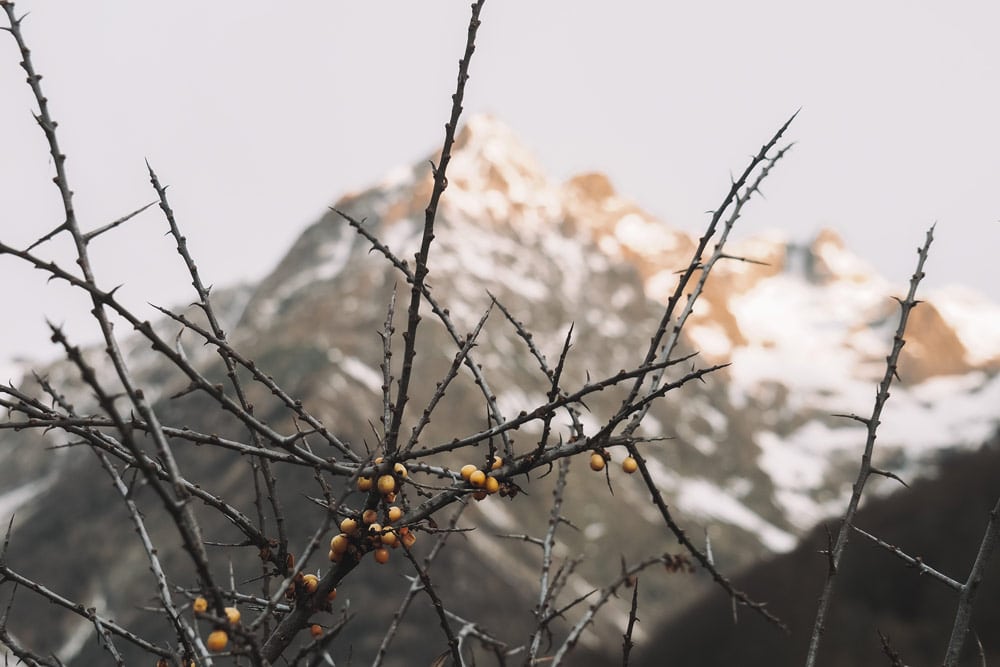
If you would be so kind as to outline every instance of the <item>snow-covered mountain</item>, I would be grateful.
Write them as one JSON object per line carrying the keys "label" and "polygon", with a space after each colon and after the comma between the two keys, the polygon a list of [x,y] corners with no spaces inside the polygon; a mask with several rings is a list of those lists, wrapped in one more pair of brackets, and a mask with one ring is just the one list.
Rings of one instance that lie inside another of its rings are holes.
{"label": "snow-covered mountain", "polygon": [[[655,479],[687,527],[710,533],[717,563],[735,569],[771,553],[788,551],[816,521],[841,511],[863,447],[864,434],[855,424],[832,413],[869,413],[899,312],[894,300],[907,286],[890,285],[828,230],[802,245],[774,232],[752,235],[729,251],[763,263],[721,262],[687,325],[683,345],[710,362],[730,361],[733,365],[671,395],[648,414],[642,435],[670,438],[646,450]],[[681,269],[686,268],[696,241],[617,194],[606,176],[590,172],[561,183],[553,182],[510,129],[491,117],[472,117],[458,137],[431,251],[429,285],[462,331],[470,331],[495,296],[528,328],[541,351],[554,360],[572,322],[575,336],[563,381],[568,386],[637,365]],[[381,411],[381,330],[392,289],[405,290],[405,280],[333,210],[307,228],[278,265],[257,284],[218,294],[232,341],[345,440],[363,442]],[[931,471],[942,448],[977,445],[995,431],[1000,415],[1000,308],[969,291],[926,293],[912,320],[900,372],[878,434],[877,462],[906,478]],[[585,553],[594,556],[579,567],[579,594],[614,575],[620,553],[633,558],[673,548],[657,517],[640,485],[615,479],[615,495],[581,463],[567,492],[568,517],[582,530],[567,532],[557,554]],[[79,448],[41,457],[30,438],[1,433],[0,514],[31,515],[38,540],[65,518],[55,508],[88,489],[65,490],[87,454]],[[509,503],[489,502],[472,509],[466,548],[499,576],[496,585],[529,590],[537,583],[537,553],[510,547],[502,533],[543,533],[548,493],[534,491]],[[342,197],[334,207],[359,220],[400,258],[413,257],[431,187],[429,164],[396,168],[374,188]],[[548,383],[507,321],[494,312],[479,341],[476,356],[506,416],[544,404]],[[168,400],[187,384],[137,340],[129,343],[136,373],[166,419],[211,434],[236,429],[217,409],[206,410],[192,397]],[[422,444],[441,443],[483,424],[484,407],[469,377],[448,392],[442,414],[427,428]],[[426,317],[411,403],[425,405],[454,356],[455,345],[433,317]],[[185,463],[196,478],[219,480],[228,497],[246,500],[250,492],[207,455],[192,456]],[[649,582],[655,614],[676,613],[686,593],[673,581]],[[620,396],[610,391],[589,400],[585,424],[589,433],[618,407]],[[222,377],[212,351],[184,337],[190,358]],[[455,582],[487,595],[492,588],[456,566]],[[47,373],[62,386],[80,388],[71,370],[57,364]],[[262,419],[283,419],[264,394],[255,400]],[[96,582],[76,581],[84,592],[114,595]],[[538,430],[521,429],[519,447],[532,447]],[[613,623],[597,627],[593,638],[618,632]],[[530,625],[530,602],[520,608]],[[517,628],[504,611],[497,618]],[[445,466],[464,463],[443,457]]]}
{"label": "snow-covered mountain", "polygon": [[[742,469],[723,479],[700,476],[693,470],[663,469],[663,486],[674,491],[677,506],[704,521],[730,522],[764,536],[767,549],[791,549],[796,534],[839,509],[859,453],[860,433],[854,424],[831,413],[870,413],[875,384],[881,376],[899,311],[893,297],[902,295],[908,285],[892,285],[845,247],[834,231],[824,229],[811,243],[799,244],[774,231],[753,235],[732,247],[730,253],[765,263],[723,262],[717,268],[686,329],[689,345],[710,361],[731,361],[707,403],[694,398],[666,422],[651,420],[646,434],[672,436],[717,475],[716,461],[727,458],[727,448],[738,444]],[[678,271],[687,265],[695,240],[618,195],[607,178],[597,173],[579,175],[562,184],[552,181],[510,129],[488,116],[473,117],[461,134],[450,170],[430,280],[457,320],[470,328],[488,304],[487,289],[513,308],[553,354],[572,319],[583,336],[600,341],[607,370],[635,364],[635,347],[619,338],[640,326],[673,289]],[[997,428],[1000,399],[1000,308],[965,289],[919,295],[926,301],[916,310],[908,332],[901,374],[880,428],[878,454],[903,476],[921,473],[939,448],[981,443]],[[354,268],[369,247],[332,213],[308,230],[250,302],[245,318],[255,331],[287,307],[313,309],[311,298],[367,274]],[[337,206],[362,219],[401,257],[412,256],[431,182],[426,162],[395,170],[377,188],[344,198]],[[380,382],[375,359],[348,355],[338,362],[343,375],[377,393]],[[537,405],[542,394],[525,394],[521,382],[500,400],[509,411]],[[381,316],[382,300],[364,302],[356,295],[343,306],[355,318],[368,305],[367,322]],[[742,505],[740,494],[767,498]],[[321,342],[336,350],[337,342],[320,332]],[[484,360],[499,366],[503,360],[487,353]],[[505,338],[495,341],[501,349],[511,343]],[[309,335],[324,328],[308,326]]]}

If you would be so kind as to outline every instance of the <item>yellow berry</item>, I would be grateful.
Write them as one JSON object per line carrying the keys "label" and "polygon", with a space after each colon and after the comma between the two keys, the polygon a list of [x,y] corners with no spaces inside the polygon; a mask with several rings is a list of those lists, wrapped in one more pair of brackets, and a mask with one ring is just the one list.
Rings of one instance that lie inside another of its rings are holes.
{"label": "yellow berry", "polygon": [[416,535],[412,532],[408,531],[405,533],[403,533],[401,538],[402,542],[406,548],[410,548],[414,545],[417,540]]}
{"label": "yellow berry", "polygon": [[377,519],[377,512],[373,509],[368,509],[363,512],[362,519],[365,524],[370,524],[374,523]]}
{"label": "yellow berry", "polygon": [[390,553],[387,549],[383,548],[379,548],[374,550],[374,557],[376,561],[380,564],[384,564],[389,561]]}
{"label": "yellow berry", "polygon": [[622,467],[625,473],[631,474],[635,472],[638,468],[638,463],[633,457],[629,456],[624,459],[622,463]]}
{"label": "yellow berry", "polygon": [[460,471],[462,478],[467,482],[474,471],[478,470],[476,466],[472,464],[467,464],[462,467]]}
{"label": "yellow berry", "polygon": [[395,463],[393,469],[395,474],[404,479],[408,477],[408,472],[406,467],[401,463]]}
{"label": "yellow berry", "polygon": [[206,644],[207,648],[211,651],[216,652],[223,651],[228,643],[228,636],[226,632],[222,630],[216,630],[211,632],[207,639]]}
{"label": "yellow berry", "polygon": [[335,553],[332,549],[328,551],[328,559],[332,562],[340,562],[342,558],[343,553]]}
{"label": "yellow berry", "polygon": [[235,625],[240,622],[241,617],[241,613],[237,608],[233,607],[226,607],[225,611],[227,618],[231,624]]}
{"label": "yellow berry", "polygon": [[490,494],[496,493],[500,487],[499,481],[495,478],[491,476],[487,476],[485,483],[485,490]]}
{"label": "yellow berry", "polygon": [[358,525],[356,520],[352,518],[346,518],[340,523],[340,528],[342,532],[348,535],[353,534],[357,529]]}
{"label": "yellow berry", "polygon": [[491,470],[496,470],[503,466],[503,459],[498,456],[494,456],[491,465]]}
{"label": "yellow berry", "polygon": [[396,545],[397,541],[397,536],[395,532],[390,530],[381,535],[381,540],[382,544],[391,547]]}
{"label": "yellow berry", "polygon": [[378,491],[384,495],[394,492],[396,488],[396,480],[394,476],[386,474],[378,478]]}
{"label": "yellow berry", "polygon": [[485,483],[486,475],[483,471],[476,469],[470,476],[468,480],[470,484],[476,487],[482,487]]}
{"label": "yellow berry", "polygon": [[313,624],[310,628],[310,632],[312,637],[316,638],[320,637],[323,633],[323,628],[317,624]]}
{"label": "yellow berry", "polygon": [[344,553],[347,549],[350,543],[349,538],[342,533],[332,537],[330,544],[330,550],[336,553]]}
{"label": "yellow berry", "polygon": [[372,487],[372,479],[369,477],[359,477],[357,481],[357,487],[359,491],[364,492],[370,491]]}
{"label": "yellow berry", "polygon": [[605,460],[602,454],[596,452],[591,455],[590,460],[590,466],[592,470],[596,471],[600,471],[604,469],[605,465]]}
{"label": "yellow berry", "polygon": [[312,574],[304,574],[303,577],[303,585],[305,589],[308,593],[313,593],[318,589],[319,580],[317,576]]}
{"label": "yellow berry", "polygon": [[374,460],[374,464],[376,465],[380,465],[382,462],[383,464],[384,458],[380,456]]}
{"label": "yellow berry", "polygon": [[388,511],[388,517],[390,522],[395,522],[402,518],[403,514],[402,509],[397,506],[391,506]]}
{"label": "yellow berry", "polygon": [[207,600],[203,597],[197,597],[194,601],[192,606],[195,613],[202,613],[206,612],[208,608],[208,604]]}

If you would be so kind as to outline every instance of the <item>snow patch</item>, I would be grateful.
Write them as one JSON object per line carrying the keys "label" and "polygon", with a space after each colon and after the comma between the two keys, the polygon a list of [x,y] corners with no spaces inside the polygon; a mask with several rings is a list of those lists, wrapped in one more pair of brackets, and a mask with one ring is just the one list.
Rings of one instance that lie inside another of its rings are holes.
{"label": "snow patch", "polygon": [[792,534],[773,525],[727,494],[717,484],[701,478],[682,478],[655,459],[647,459],[647,466],[656,486],[673,495],[675,504],[686,513],[704,519],[712,519],[737,526],[756,536],[763,545],[775,552],[784,552],[793,549],[798,539]]}
{"label": "snow patch", "polygon": [[20,508],[28,503],[33,499],[48,490],[56,481],[59,474],[52,472],[37,480],[22,485],[12,490],[0,495],[0,524],[7,525],[12,515]]}
{"label": "snow patch", "polygon": [[614,233],[616,239],[623,245],[642,254],[662,253],[674,250],[678,247],[677,236],[673,233],[661,222],[649,219],[637,213],[629,213],[624,216],[616,223]]}
{"label": "snow patch", "polygon": [[342,370],[349,376],[373,392],[381,395],[382,391],[383,377],[380,371],[374,369],[355,357],[348,356],[343,358],[339,363]]}
{"label": "snow patch", "polygon": [[776,553],[791,551],[797,545],[797,537],[773,525],[724,492],[718,485],[703,479],[686,479],[681,482],[679,491],[676,495],[676,503],[687,512],[706,518],[713,518],[739,527],[756,536],[764,546]]}
{"label": "snow patch", "polygon": [[415,176],[414,170],[411,165],[398,165],[387,172],[382,181],[378,187],[386,190],[402,188],[412,184]]}
{"label": "snow patch", "polygon": [[688,326],[685,330],[692,341],[693,345],[700,351],[711,357],[728,357],[731,353],[733,346],[725,332],[719,325],[712,323]]}

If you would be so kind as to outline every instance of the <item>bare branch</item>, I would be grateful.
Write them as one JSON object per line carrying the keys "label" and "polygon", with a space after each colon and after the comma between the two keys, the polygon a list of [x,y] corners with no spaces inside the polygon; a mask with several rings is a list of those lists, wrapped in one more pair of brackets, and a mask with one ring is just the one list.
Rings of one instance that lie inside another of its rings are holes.
{"label": "bare branch", "polygon": [[888,543],[855,526],[851,526],[853,530],[899,558],[921,574],[926,574],[937,580],[956,591],[962,591],[964,585],[928,566],[918,557],[911,557],[904,552],[898,547]]}
{"label": "bare branch", "polygon": [[850,500],[829,556],[830,568],[820,598],[806,659],[806,667],[814,667],[818,655],[819,645],[825,626],[826,615],[831,601],[834,583],[841,559],[845,549],[865,484],[871,473],[871,464],[877,430],[883,408],[889,397],[889,390],[896,372],[900,354],[905,343],[904,336],[910,313],[918,303],[915,298],[918,285],[924,276],[923,269],[933,237],[933,226],[927,231],[925,243],[918,251],[919,258],[916,269],[911,279],[907,297],[900,301],[901,309],[899,324],[894,336],[892,349],[886,360],[886,369],[878,388],[872,413],[866,424],[867,436],[863,455]]}
{"label": "bare branch", "polygon": [[407,329],[403,335],[404,346],[401,373],[398,382],[393,415],[385,446],[387,455],[391,457],[396,453],[398,436],[407,402],[416,349],[417,328],[420,321],[419,311],[426,277],[429,270],[428,265],[430,247],[434,237],[434,228],[439,201],[447,186],[446,170],[449,165],[459,118],[463,109],[462,104],[472,56],[475,50],[475,39],[480,24],[479,15],[486,0],[478,0],[473,4],[464,56],[459,62],[458,82],[452,105],[450,120],[445,124],[445,137],[437,167],[433,169],[434,181],[430,201],[425,211],[425,219],[420,248],[416,255],[413,281],[407,315]]}
{"label": "bare branch", "polygon": [[944,667],[955,667],[958,663],[962,648],[970,627],[972,612],[986,568],[1000,538],[1000,498],[989,513],[989,520],[974,563],[961,592],[953,626],[944,661]]}

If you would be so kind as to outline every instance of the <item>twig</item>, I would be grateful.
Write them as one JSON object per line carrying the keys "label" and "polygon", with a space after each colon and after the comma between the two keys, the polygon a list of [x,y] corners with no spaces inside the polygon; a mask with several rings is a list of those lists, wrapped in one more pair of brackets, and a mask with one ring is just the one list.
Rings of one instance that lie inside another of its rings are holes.
{"label": "twig", "polygon": [[543,621],[548,615],[549,610],[554,600],[553,592],[550,586],[550,577],[552,562],[552,553],[555,540],[555,535],[559,522],[569,468],[569,459],[562,459],[559,463],[559,469],[555,486],[552,493],[553,499],[548,520],[548,526],[542,542],[542,560],[540,576],[539,595],[536,611],[537,624],[528,643],[528,650],[524,664],[529,667],[534,663],[539,651],[543,626]]}
{"label": "twig", "polygon": [[628,667],[631,650],[634,646],[632,639],[634,626],[637,621],[637,607],[639,583],[638,577],[636,578],[633,585],[633,592],[629,618],[626,630],[623,636],[623,652],[622,667]]}
{"label": "twig", "polygon": [[566,638],[552,658],[551,667],[558,667],[576,645],[585,629],[592,623],[597,613],[618,589],[644,570],[652,565],[665,562],[663,555],[657,557],[649,558],[628,568],[624,568],[622,574],[610,584],[600,590],[600,595],[591,605],[587,611],[573,627]]}
{"label": "twig", "polygon": [[451,627],[444,606],[431,581],[428,571],[417,562],[410,549],[405,543],[401,543],[402,549],[416,571],[422,585],[421,589],[428,595],[438,616],[441,627],[448,641],[449,650],[455,667],[464,667],[465,663],[461,655],[458,639]]}
{"label": "twig", "polygon": [[[156,549],[146,528],[145,522],[131,495],[128,487],[105,453],[95,448],[94,452],[103,467],[112,479],[114,487],[119,493],[128,510],[130,516],[142,543],[155,579],[157,591],[164,611],[178,639],[182,644],[186,652],[192,655],[199,655],[203,660],[209,656],[197,649],[197,638],[194,631],[180,615],[174,606],[169,586]],[[95,623],[99,629],[101,624]]]}
{"label": "twig", "polygon": [[828,555],[830,567],[819,602],[805,663],[806,667],[812,667],[816,663],[821,638],[825,628],[826,616],[831,602],[834,583],[842,556],[844,552],[864,487],[871,472],[872,456],[878,427],[883,408],[889,397],[889,390],[896,374],[900,353],[905,343],[904,336],[911,311],[919,303],[915,298],[918,285],[924,276],[923,269],[933,237],[933,226],[927,231],[925,243],[918,250],[919,257],[916,269],[910,280],[909,290],[905,300],[899,301],[901,307],[900,320],[894,336],[892,349],[886,360],[886,369],[878,388],[872,413],[866,424],[867,434],[865,446],[857,478],[853,486],[852,494],[833,545]]}
{"label": "twig", "polygon": [[960,583],[925,564],[920,558],[915,558],[908,555],[899,548],[880,539],[857,527],[852,525],[853,530],[899,558],[917,570],[922,574],[926,574],[957,591],[963,591],[963,584]]}
{"label": "twig", "polygon": [[409,387],[416,350],[417,327],[420,321],[419,310],[428,269],[429,250],[434,237],[434,228],[439,201],[447,186],[446,171],[451,159],[451,152],[460,115],[463,109],[462,104],[472,56],[475,50],[475,39],[480,24],[479,15],[486,0],[478,0],[472,6],[472,14],[469,24],[465,52],[459,63],[458,81],[452,104],[450,119],[445,126],[445,137],[438,164],[433,170],[434,180],[430,201],[425,211],[425,218],[420,248],[415,257],[414,277],[407,314],[407,328],[403,335],[404,346],[402,364],[392,419],[385,445],[387,456],[395,455],[399,431],[409,396]]}
{"label": "twig", "polygon": [[[381,667],[382,662],[386,657],[389,647],[394,639],[402,620],[416,596],[423,588],[423,583],[419,577],[414,577],[408,590],[401,601],[384,635],[371,667]],[[462,503],[452,516],[449,523],[450,530],[446,530],[435,542],[432,548],[423,561],[423,569],[428,570],[444,546],[456,527],[459,519],[467,507],[468,503]]]}
{"label": "twig", "polygon": [[989,520],[974,563],[961,592],[953,626],[946,652],[944,667],[955,667],[958,663],[961,651],[970,627],[972,611],[987,565],[1000,538],[1000,498],[989,513]]}
{"label": "twig", "polygon": [[905,666],[898,652],[891,646],[890,639],[887,635],[883,634],[880,630],[876,630],[880,641],[883,653],[886,655],[890,662],[891,667],[905,667]]}

